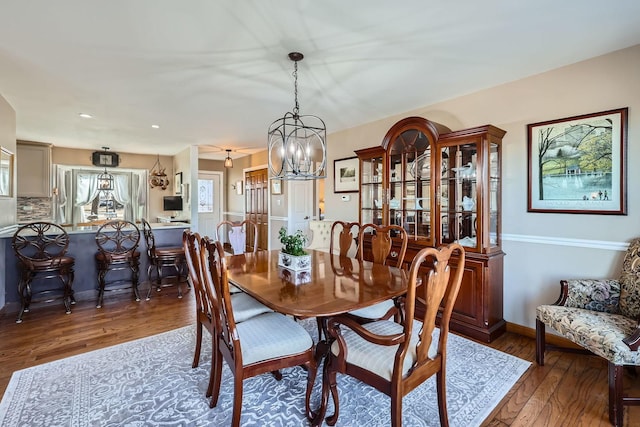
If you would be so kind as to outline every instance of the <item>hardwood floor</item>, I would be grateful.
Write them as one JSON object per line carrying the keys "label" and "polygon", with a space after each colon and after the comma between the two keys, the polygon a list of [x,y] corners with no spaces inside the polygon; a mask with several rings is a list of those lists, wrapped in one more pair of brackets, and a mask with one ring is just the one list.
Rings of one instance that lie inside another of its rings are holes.
{"label": "hardwood floor", "polygon": [[[15,313],[0,313],[0,391],[3,395],[13,371],[178,328],[194,322],[195,303],[193,291],[186,291],[183,299],[178,299],[176,288],[164,288],[160,293],[154,292],[150,301],[133,302],[129,293],[106,294],[103,309],[95,309],[95,301],[79,301],[72,309],[72,314],[65,315],[61,301],[33,306],[31,312],[25,314],[23,324],[15,324]],[[609,426],[608,407],[607,367],[604,361],[596,357],[557,352],[547,352],[545,367],[538,367],[535,362],[535,343],[533,339],[512,333],[507,333],[489,345],[494,348],[532,362],[532,365],[484,422],[485,426]],[[625,426],[640,426],[640,407],[625,407]],[[625,383],[627,391],[640,395],[639,381],[626,375]]]}

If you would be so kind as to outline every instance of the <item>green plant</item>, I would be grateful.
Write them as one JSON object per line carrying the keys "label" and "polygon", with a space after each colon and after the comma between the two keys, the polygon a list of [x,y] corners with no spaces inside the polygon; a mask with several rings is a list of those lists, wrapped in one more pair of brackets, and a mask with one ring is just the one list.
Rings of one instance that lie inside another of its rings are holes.
{"label": "green plant", "polygon": [[282,227],[279,231],[279,235],[280,241],[283,245],[282,252],[290,255],[297,256],[307,255],[307,253],[304,249],[307,239],[301,230],[296,231],[296,233],[292,235],[288,235],[285,227]]}

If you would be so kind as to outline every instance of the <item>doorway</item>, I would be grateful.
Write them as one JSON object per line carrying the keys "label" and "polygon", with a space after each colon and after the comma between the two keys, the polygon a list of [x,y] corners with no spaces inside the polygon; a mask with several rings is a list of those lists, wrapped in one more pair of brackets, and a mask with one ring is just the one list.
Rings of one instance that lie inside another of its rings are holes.
{"label": "doorway", "polygon": [[[269,182],[267,168],[250,171],[245,171],[245,219],[250,220],[256,223],[258,236],[257,243],[258,249],[264,250],[268,250],[268,186]],[[247,229],[247,238],[248,250],[253,250],[253,244],[254,238],[252,229]]]}
{"label": "doorway", "polygon": [[224,202],[222,195],[223,176],[222,172],[210,172],[200,171],[198,175],[198,232],[203,236],[216,237],[216,227],[218,223],[222,221],[223,206]]}

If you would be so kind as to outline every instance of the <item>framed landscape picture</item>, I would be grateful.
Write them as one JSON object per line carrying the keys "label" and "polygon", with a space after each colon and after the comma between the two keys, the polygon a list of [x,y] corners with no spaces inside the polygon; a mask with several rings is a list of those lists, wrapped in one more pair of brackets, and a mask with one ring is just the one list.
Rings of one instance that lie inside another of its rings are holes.
{"label": "framed landscape picture", "polygon": [[334,193],[342,193],[359,192],[359,162],[357,157],[351,157],[349,158],[338,159],[334,160]]}
{"label": "framed landscape picture", "polygon": [[626,215],[626,200],[627,184],[626,180],[627,108],[606,111],[527,125],[528,131],[528,212]]}

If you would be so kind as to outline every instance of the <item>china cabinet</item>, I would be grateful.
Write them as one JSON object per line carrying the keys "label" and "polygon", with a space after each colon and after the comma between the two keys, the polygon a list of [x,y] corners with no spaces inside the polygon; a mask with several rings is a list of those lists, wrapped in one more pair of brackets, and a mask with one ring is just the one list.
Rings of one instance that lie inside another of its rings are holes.
{"label": "china cabinet", "polygon": [[[416,253],[425,246],[438,246],[453,242],[459,242],[466,250],[465,270],[462,285],[451,320],[451,329],[484,341],[490,341],[504,332],[506,323],[503,318],[503,253],[501,249],[501,144],[505,131],[490,125],[451,132],[442,126],[420,117],[410,117],[400,121],[390,128],[380,146],[356,151],[360,162],[360,222],[383,225],[394,224],[402,226],[410,236],[405,262],[407,268]],[[369,245],[366,237],[363,243],[366,252]]]}

